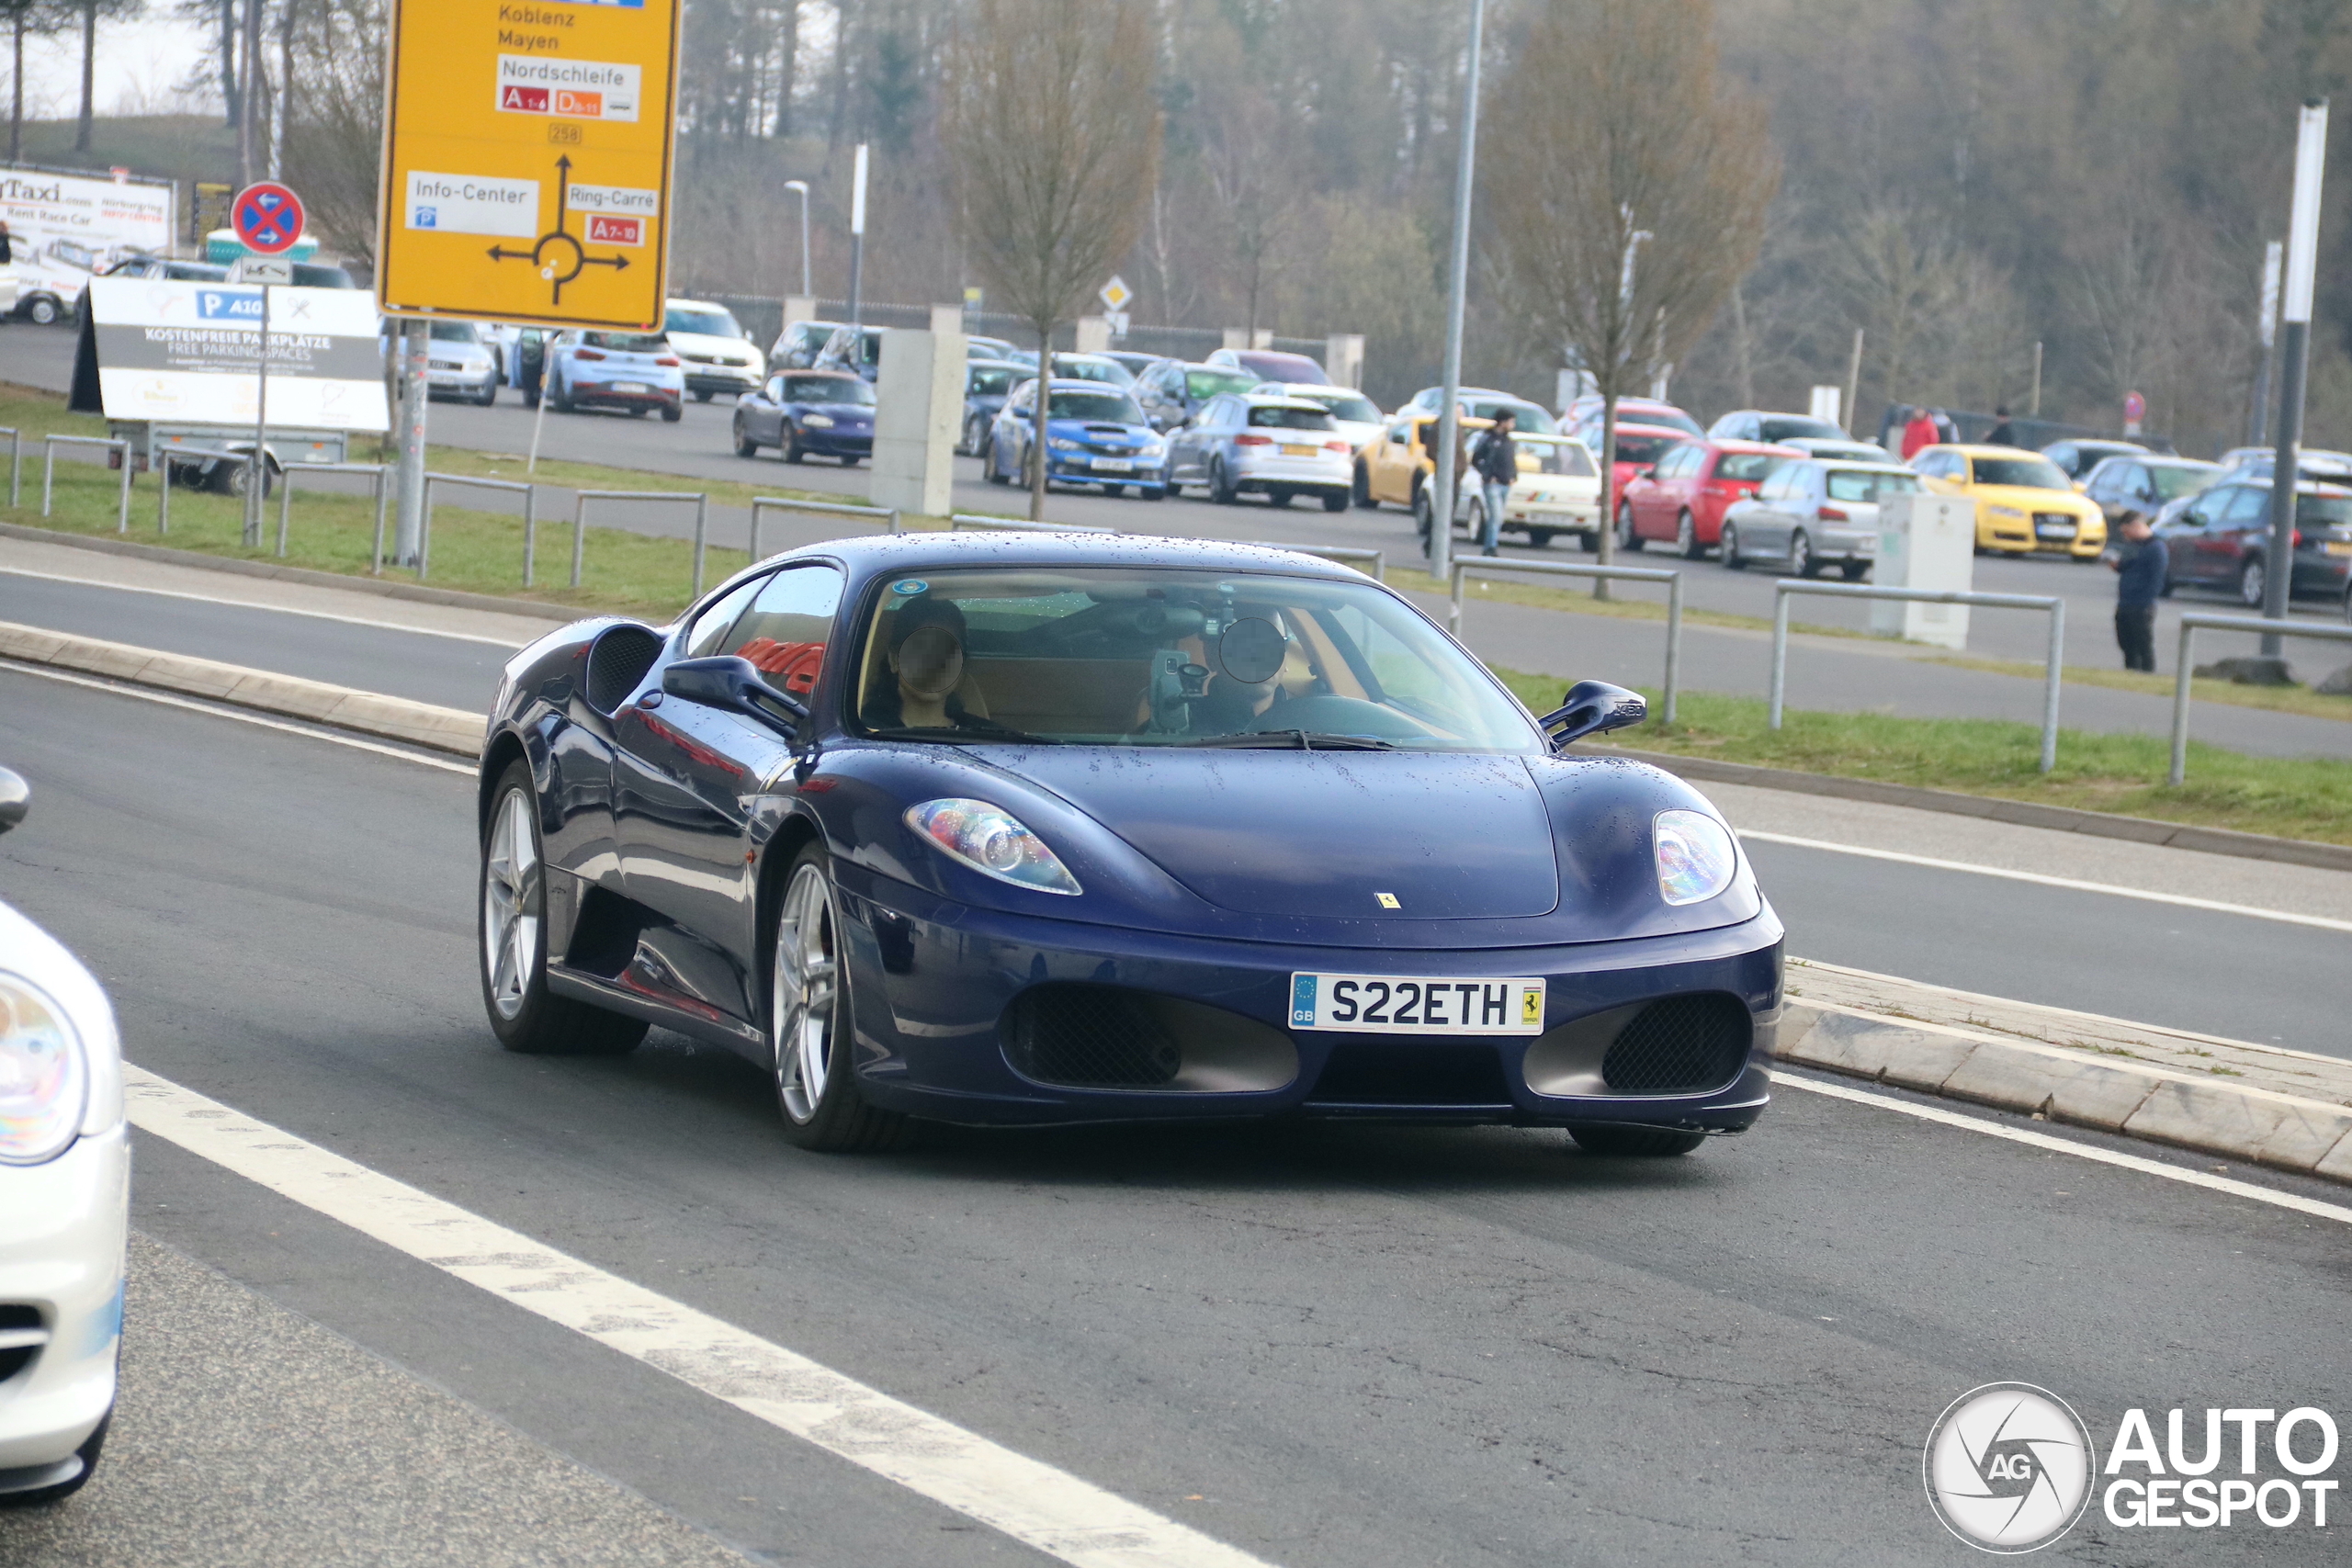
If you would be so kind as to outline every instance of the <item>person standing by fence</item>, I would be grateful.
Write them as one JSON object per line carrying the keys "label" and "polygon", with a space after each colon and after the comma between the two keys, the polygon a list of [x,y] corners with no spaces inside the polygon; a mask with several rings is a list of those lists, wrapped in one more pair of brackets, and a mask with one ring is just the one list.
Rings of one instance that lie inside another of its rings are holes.
{"label": "person standing by fence", "polygon": [[1481,434],[1471,455],[1471,464],[1482,480],[1482,554],[1490,558],[1498,555],[1499,530],[1511,486],[1517,478],[1518,470],[1514,440],[1515,416],[1508,408],[1497,411],[1492,426]]}
{"label": "person standing by fence", "polygon": [[2156,602],[2162,595],[2168,575],[2168,551],[2165,542],[2154,535],[2146,513],[2135,510],[2123,513],[2115,529],[2120,543],[2108,557],[2109,566],[2119,573],[2118,601],[2114,617],[2117,637],[2126,669],[2154,673],[2156,670],[2154,628]]}

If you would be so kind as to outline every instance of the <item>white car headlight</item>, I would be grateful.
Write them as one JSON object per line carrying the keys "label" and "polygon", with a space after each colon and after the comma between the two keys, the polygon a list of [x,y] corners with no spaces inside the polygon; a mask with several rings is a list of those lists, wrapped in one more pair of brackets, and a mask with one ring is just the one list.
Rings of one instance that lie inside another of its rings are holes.
{"label": "white car headlight", "polygon": [[802,423],[806,425],[823,428],[831,427],[836,422],[830,416],[822,413],[811,412],[803,416]]}
{"label": "white car headlight", "polygon": [[951,797],[911,807],[905,814],[905,822],[950,857],[989,876],[1031,890],[1063,895],[1078,895],[1083,890],[1047,845],[1011,815],[984,802]]}
{"label": "white car headlight", "polygon": [[1738,866],[1738,852],[1729,829],[1713,817],[1696,810],[1672,809],[1659,813],[1654,821],[1653,842],[1655,863],[1661,897],[1671,907],[1702,902],[1724,892],[1731,884]]}
{"label": "white car headlight", "polygon": [[1075,452],[1082,449],[1081,444],[1074,440],[1061,437],[1051,437],[1048,442],[1049,447],[1056,450]]}
{"label": "white car headlight", "polygon": [[90,1089],[89,1070],[84,1046],[65,1011],[44,993],[17,976],[0,973],[0,1164],[40,1165],[62,1153],[79,1134]]}
{"label": "white car headlight", "polygon": [[1993,515],[2008,518],[2022,519],[2027,515],[2021,509],[1996,504],[1988,506],[1988,510]]}

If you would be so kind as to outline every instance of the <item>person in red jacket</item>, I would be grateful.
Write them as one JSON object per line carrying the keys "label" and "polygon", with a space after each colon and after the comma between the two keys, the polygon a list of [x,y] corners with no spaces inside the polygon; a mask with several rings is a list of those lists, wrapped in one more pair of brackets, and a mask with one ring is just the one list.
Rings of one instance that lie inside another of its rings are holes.
{"label": "person in red jacket", "polygon": [[1940,443],[1940,432],[1931,413],[1923,407],[1914,407],[1904,429],[1901,452],[1902,458],[1907,462],[1924,448]]}

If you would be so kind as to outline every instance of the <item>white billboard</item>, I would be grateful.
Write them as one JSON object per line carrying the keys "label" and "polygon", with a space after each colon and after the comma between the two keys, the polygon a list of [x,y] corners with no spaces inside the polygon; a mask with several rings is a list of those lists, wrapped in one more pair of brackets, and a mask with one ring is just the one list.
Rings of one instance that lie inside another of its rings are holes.
{"label": "white billboard", "polygon": [[175,185],[118,182],[110,178],[17,169],[0,171],[0,216],[8,225],[13,257],[6,271],[15,277],[18,300],[47,292],[70,309],[96,273],[133,254],[168,254],[175,235]]}
{"label": "white billboard", "polygon": [[[263,288],[252,286],[124,277],[95,279],[90,286],[85,355],[94,355],[103,413],[110,420],[251,426],[255,418]],[[373,296],[362,290],[274,287],[268,289],[268,422],[273,426],[383,433],[390,423]],[[74,406],[88,406],[77,368]]]}

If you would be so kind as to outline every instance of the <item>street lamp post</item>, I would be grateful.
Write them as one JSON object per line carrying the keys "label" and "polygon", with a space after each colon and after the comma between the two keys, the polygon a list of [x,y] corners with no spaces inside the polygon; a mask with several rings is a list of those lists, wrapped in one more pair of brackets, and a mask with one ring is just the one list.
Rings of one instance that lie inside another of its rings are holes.
{"label": "street lamp post", "polygon": [[[2270,536],[2263,611],[2265,618],[2283,621],[2290,613],[2301,430],[2312,306],[2328,106],[2325,97],[2306,99],[2301,112],[2281,314],[2279,354],[2279,397],[2270,503]],[[2268,633],[2261,640],[2262,656],[2275,659],[2282,655],[2283,638]]]}
{"label": "street lamp post", "polygon": [[1471,0],[1467,65],[1464,83],[1451,259],[1438,450],[1431,491],[1427,551],[1432,575],[1442,583],[1449,580],[1454,499],[1457,479],[1455,457],[1459,430],[1459,400],[1469,257],[1485,0]]}
{"label": "street lamp post", "polygon": [[801,294],[804,298],[809,295],[811,288],[810,245],[809,235],[809,185],[804,180],[786,181],[785,188],[799,197],[799,209]]}

